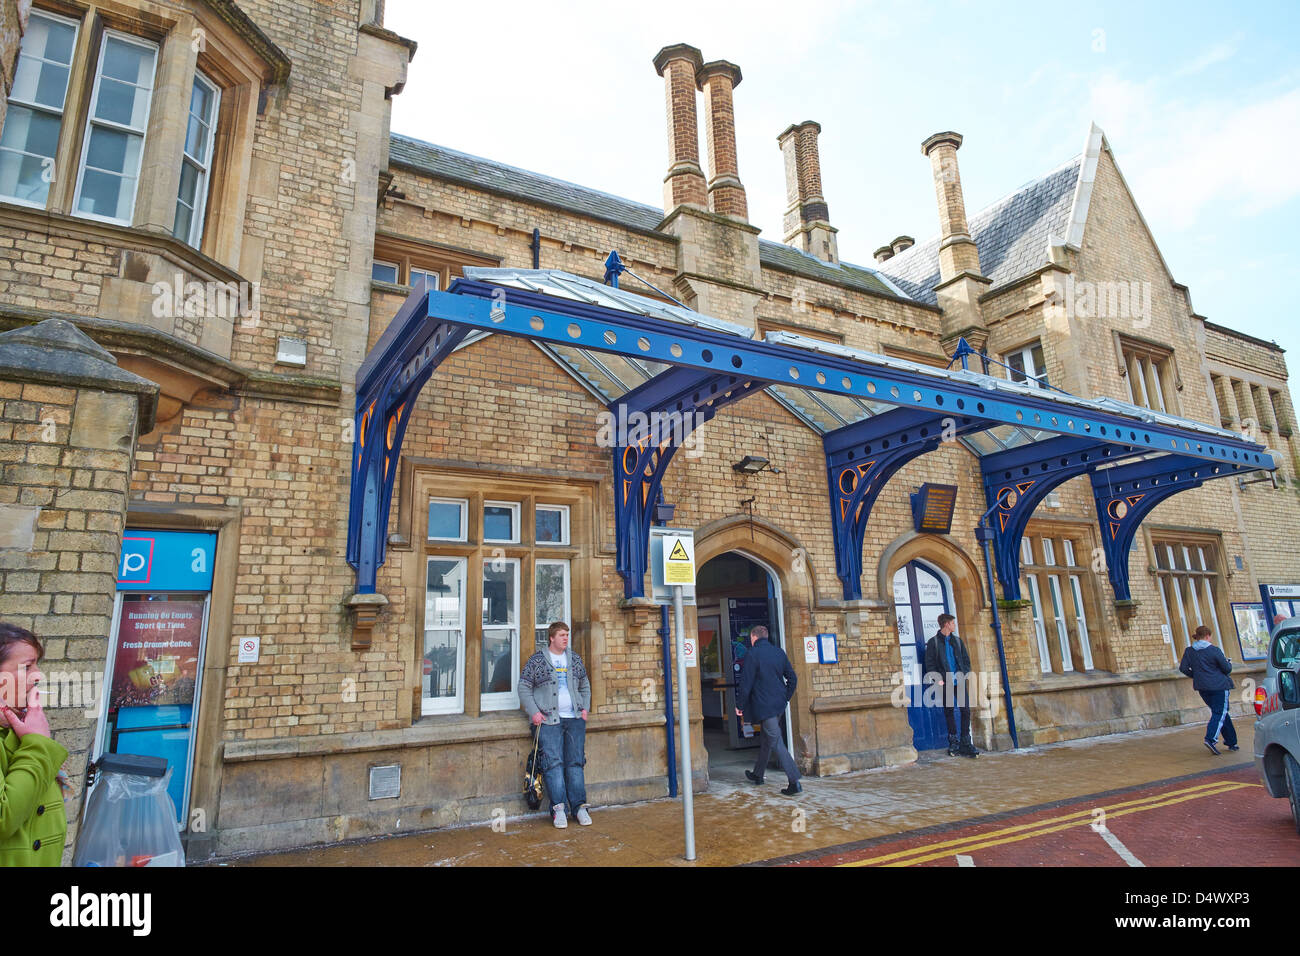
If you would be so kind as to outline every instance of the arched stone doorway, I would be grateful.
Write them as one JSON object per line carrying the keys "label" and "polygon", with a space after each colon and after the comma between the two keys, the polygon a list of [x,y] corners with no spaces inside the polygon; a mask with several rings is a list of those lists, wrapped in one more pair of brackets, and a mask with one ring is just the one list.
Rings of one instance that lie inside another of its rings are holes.
{"label": "arched stone doorway", "polygon": [[[736,597],[754,599],[735,616],[745,634],[754,622],[747,618],[758,612],[758,598],[763,597],[768,604],[769,630],[787,652],[799,683],[788,710],[786,732],[790,751],[803,772],[809,772],[814,758],[811,673],[798,650],[802,636],[815,630],[811,611],[816,591],[809,555],[796,538],[763,519],[737,515],[707,523],[695,530],[696,561],[698,569],[696,621],[699,631],[709,630],[709,618],[715,615],[719,639],[724,636],[721,610],[711,598],[731,598],[726,589],[738,590]],[[730,745],[733,737],[720,720],[706,722],[711,777],[715,766],[733,767],[737,781],[743,781],[741,767],[752,766],[754,750]],[[704,678],[706,668],[704,638],[701,633],[701,666],[698,670],[704,714],[722,717],[721,707],[734,716],[734,695],[715,688],[716,680]],[[711,581],[707,572],[714,561],[724,576]],[[734,684],[734,670],[721,682]],[[731,625],[732,608],[728,605],[726,624]],[[715,702],[703,703],[711,695]]]}
{"label": "arched stone doorway", "polygon": [[[947,737],[942,713],[920,713],[918,693],[911,689],[919,681],[922,662],[918,660],[926,641],[937,629],[937,615],[944,612],[956,615],[957,629],[970,652],[972,667],[978,674],[998,669],[983,581],[976,563],[951,537],[909,532],[896,539],[883,550],[877,570],[877,585],[881,600],[887,604],[890,621],[899,634],[899,665],[908,692],[909,721],[914,731],[914,745],[918,751],[946,747]],[[992,734],[992,714],[983,713],[978,700],[971,700],[972,732],[987,746]]]}

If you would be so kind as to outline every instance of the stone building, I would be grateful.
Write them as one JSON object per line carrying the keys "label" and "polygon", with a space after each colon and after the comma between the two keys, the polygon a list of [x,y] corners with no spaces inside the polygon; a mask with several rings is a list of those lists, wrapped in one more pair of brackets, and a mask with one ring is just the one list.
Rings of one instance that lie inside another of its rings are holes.
{"label": "stone building", "polygon": [[[936,187],[940,234],[926,243],[899,235],[867,267],[841,262],[817,154],[818,123],[796,123],[776,137],[789,189],[781,243],[752,226],[734,140],[740,67],[677,43],[653,58],[666,94],[669,160],[661,209],[389,132],[389,99],[400,92],[416,45],[382,28],[382,3],[194,0],[4,4],[6,123],[0,146],[0,326],[0,496],[0,614],[48,637],[50,672],[101,675],[98,707],[54,708],[54,733],[72,744],[76,772],[103,750],[153,747],[173,760],[173,788],[192,858],[471,822],[525,811],[517,780],[530,740],[516,701],[517,671],[550,619],[569,620],[594,684],[586,770],[595,805],[665,795],[669,769],[660,609],[626,570],[607,414],[663,365],[539,338],[472,331],[446,357],[387,440],[396,482],[373,593],[347,562],[354,453],[370,431],[358,405],[359,375],[413,289],[446,292],[459,279],[590,296],[614,249],[630,272],[620,285],[652,312],[675,300],[744,336],[913,368],[948,367],[962,339],[1004,380],[1150,411],[1149,419],[1249,431],[1278,461],[1276,488],[1253,471],[1182,492],[1147,515],[1133,541],[1126,594],[1117,596],[1094,479],[1080,471],[1037,503],[1016,547],[999,558],[1000,658],[976,525],[1001,494],[985,468],[1051,436],[1011,424],[969,432],[901,465],[868,508],[858,574],[838,552],[826,437],[879,411],[879,404],[776,383],[714,411],[662,475],[673,526],[694,529],[700,575],[687,629],[699,638],[700,666],[689,672],[697,786],[750,742],[728,707],[732,641],[765,622],[788,648],[800,680],[786,724],[797,759],[815,775],[907,762],[934,740],[931,713],[909,705],[917,642],[943,608],[956,614],[987,692],[974,708],[977,745],[1008,747],[1007,689],[1021,745],[1194,720],[1204,706],[1172,667],[1195,624],[1209,621],[1229,658],[1243,660],[1231,604],[1256,602],[1261,583],[1292,583],[1300,518],[1294,421],[1281,349],[1205,320],[1170,274],[1099,129],[1072,162],[968,217],[956,159],[962,136],[939,132],[921,146]],[[908,494],[927,482],[957,486],[949,533],[919,533]],[[33,347],[72,353],[96,372],[58,384],[57,371],[22,376],[8,352]],[[165,623],[179,633],[180,656],[131,654]],[[803,639],[836,634],[838,663],[808,663]],[[706,163],[695,130],[703,102]]]}

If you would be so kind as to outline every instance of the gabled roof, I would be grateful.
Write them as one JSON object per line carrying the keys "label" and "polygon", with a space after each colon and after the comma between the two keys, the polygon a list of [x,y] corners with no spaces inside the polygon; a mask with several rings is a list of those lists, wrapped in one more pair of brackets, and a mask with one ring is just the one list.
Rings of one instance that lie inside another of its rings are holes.
{"label": "gabled roof", "polygon": [[[1047,263],[1049,236],[1061,241],[1070,231],[1072,206],[1084,158],[1081,154],[1042,178],[1029,184],[970,217],[969,225],[979,253],[981,270],[995,288],[1020,278]],[[934,288],[940,281],[938,235],[887,260],[878,267],[880,271],[913,298],[931,305],[937,304]]]}

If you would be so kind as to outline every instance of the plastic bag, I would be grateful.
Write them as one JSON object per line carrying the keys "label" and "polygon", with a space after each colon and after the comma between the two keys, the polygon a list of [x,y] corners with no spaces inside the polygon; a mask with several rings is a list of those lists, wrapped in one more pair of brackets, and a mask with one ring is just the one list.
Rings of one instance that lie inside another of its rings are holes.
{"label": "plastic bag", "polygon": [[176,823],[176,809],[166,789],[172,772],[169,767],[162,776],[145,776],[101,769],[98,781],[90,797],[86,816],[78,836],[73,865],[79,867],[184,866],[184,853]]}

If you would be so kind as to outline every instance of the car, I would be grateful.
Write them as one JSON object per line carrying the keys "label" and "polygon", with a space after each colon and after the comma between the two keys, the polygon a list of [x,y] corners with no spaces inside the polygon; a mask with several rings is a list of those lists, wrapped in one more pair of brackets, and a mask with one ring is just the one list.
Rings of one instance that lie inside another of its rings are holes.
{"label": "car", "polygon": [[1276,678],[1277,691],[1268,699],[1277,705],[1260,717],[1255,726],[1254,741],[1254,757],[1256,767],[1269,794],[1276,798],[1289,798],[1292,813],[1298,834],[1300,834],[1300,662],[1287,669],[1277,671]]}
{"label": "car", "polygon": [[1255,693],[1255,712],[1259,716],[1277,709],[1277,676],[1279,671],[1289,668],[1300,660],[1300,616],[1284,620],[1273,627],[1267,656],[1265,676]]}

